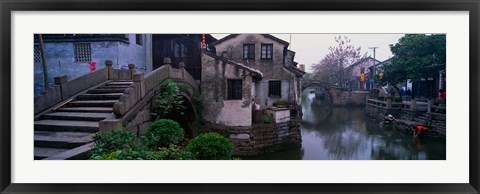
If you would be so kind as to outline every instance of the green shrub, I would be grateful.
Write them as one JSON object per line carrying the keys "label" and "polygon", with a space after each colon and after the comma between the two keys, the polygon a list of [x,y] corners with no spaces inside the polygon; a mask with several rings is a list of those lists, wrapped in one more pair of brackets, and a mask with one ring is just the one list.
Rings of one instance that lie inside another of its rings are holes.
{"label": "green shrub", "polygon": [[385,101],[387,99],[383,96],[380,96],[376,98],[381,101]]}
{"label": "green shrub", "polygon": [[118,150],[130,149],[135,147],[137,142],[137,138],[135,134],[126,130],[112,130],[103,132],[99,132],[95,134],[93,138],[95,146],[90,152],[91,154],[91,158],[100,156],[104,153],[109,153],[114,152]]}
{"label": "green shrub", "polygon": [[194,158],[194,159],[205,160],[228,160],[232,158],[233,144],[226,138],[217,133],[206,133],[200,135],[195,138],[187,145],[186,150],[191,152]]}
{"label": "green shrub", "polygon": [[269,124],[273,123],[273,116],[270,114],[265,114],[263,117],[264,123]]}
{"label": "green shrub", "polygon": [[394,97],[393,101],[396,102],[402,102],[402,98],[400,97]]}
{"label": "green shrub", "polygon": [[279,100],[271,104],[274,106],[280,106],[278,105],[284,106],[288,106],[288,103],[284,100]]}
{"label": "green shrub", "polygon": [[143,143],[148,147],[152,148],[161,147],[165,147],[171,144],[178,144],[183,140],[184,136],[184,131],[177,122],[167,119],[161,119],[156,121],[151,125],[147,129],[145,136],[143,139]]}
{"label": "green shrub", "polygon": [[137,149],[118,150],[110,152],[104,152],[93,157],[90,159],[97,160],[187,160],[192,159],[192,155],[190,152],[182,150],[179,146],[174,145],[170,145],[169,147],[160,148],[159,150]]}
{"label": "green shrub", "polygon": [[161,118],[166,118],[170,116],[174,112],[178,112],[182,115],[184,114],[183,112],[186,108],[184,104],[184,101],[181,96],[178,96],[180,89],[175,82],[171,80],[166,80],[161,85],[161,90],[159,94],[155,98],[155,102],[154,106],[151,111],[151,115],[158,116]]}

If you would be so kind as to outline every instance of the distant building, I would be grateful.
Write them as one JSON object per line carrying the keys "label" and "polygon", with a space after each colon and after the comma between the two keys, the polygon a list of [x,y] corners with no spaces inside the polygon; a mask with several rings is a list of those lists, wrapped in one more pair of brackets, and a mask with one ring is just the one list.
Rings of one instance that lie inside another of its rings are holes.
{"label": "distant building", "polygon": [[298,67],[298,69],[304,72],[305,72],[305,65],[303,64],[299,64]]}
{"label": "distant building", "polygon": [[350,82],[349,83],[349,88],[353,90],[368,90],[373,89],[374,83],[373,77],[370,71],[371,71],[371,67],[381,62],[371,57],[367,57],[349,66],[350,69],[351,67],[352,74],[352,78]]}
{"label": "distant building", "polygon": [[184,62],[186,71],[195,79],[200,80],[201,78],[201,59],[202,41],[204,37],[204,46],[206,50],[215,53],[215,47],[209,45],[213,42],[217,40],[212,36],[208,34],[152,34],[152,60],[153,70],[163,65],[163,59],[167,57],[171,59],[173,67],[177,68],[179,62]]}
{"label": "distant building", "polygon": [[[108,59],[113,61],[113,67],[119,69],[127,69],[129,64],[135,64],[137,72],[143,72],[147,70],[147,47],[146,45],[149,41],[147,36],[143,34],[42,34],[46,55],[49,84],[53,86],[53,79],[58,76],[67,75],[69,80],[71,80],[99,69],[105,68],[104,61]],[[44,90],[42,59],[38,42],[38,37],[35,35],[34,44],[34,93],[36,97]]]}

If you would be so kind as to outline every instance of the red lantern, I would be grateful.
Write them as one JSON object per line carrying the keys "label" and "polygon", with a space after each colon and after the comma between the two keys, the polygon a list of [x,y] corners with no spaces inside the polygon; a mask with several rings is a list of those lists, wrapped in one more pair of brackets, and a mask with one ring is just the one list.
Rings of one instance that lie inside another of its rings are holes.
{"label": "red lantern", "polygon": [[205,34],[202,34],[202,48],[206,48],[206,38]]}
{"label": "red lantern", "polygon": [[90,71],[91,72],[92,72],[96,70],[96,62],[89,62],[90,67],[89,65]]}

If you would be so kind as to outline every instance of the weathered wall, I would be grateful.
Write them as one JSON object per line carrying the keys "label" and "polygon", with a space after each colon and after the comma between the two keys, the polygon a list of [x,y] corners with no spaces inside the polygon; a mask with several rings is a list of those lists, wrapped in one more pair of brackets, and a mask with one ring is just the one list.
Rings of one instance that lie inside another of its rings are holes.
{"label": "weathered wall", "polygon": [[298,120],[288,122],[269,124],[264,124],[254,125],[250,127],[233,127],[211,124],[207,124],[206,130],[216,132],[228,137],[230,141],[234,144],[234,155],[239,156],[253,156],[276,151],[290,147],[301,147],[301,135],[299,126],[300,125]]}
{"label": "weathered wall", "polygon": [[[92,62],[96,62],[96,71],[106,67],[103,64],[105,60],[112,60],[114,69],[128,69],[128,64],[135,64],[137,73],[146,71],[146,49],[145,42],[142,46],[135,44],[135,34],[129,34],[130,40],[129,44],[117,41],[111,42],[91,42],[91,54]],[[89,63],[75,63],[74,46],[74,42],[46,42],[44,43],[46,54],[49,83],[53,87],[53,78],[58,76],[67,75],[69,80],[72,80],[83,75],[90,73],[90,67]],[[38,96],[44,89],[42,62],[34,63],[34,90],[35,96]]]}
{"label": "weathered wall", "polygon": [[[284,68],[284,62],[287,58],[284,54],[285,45],[259,34],[240,34],[233,38],[224,41],[215,46],[218,55],[221,56],[222,52],[226,52],[226,58],[235,62],[260,70],[263,74],[263,78],[256,87],[255,96],[256,101],[260,104],[262,109],[266,108],[276,101],[281,100],[292,102],[296,101],[293,82],[296,79],[294,74]],[[281,97],[268,97],[268,80],[282,80],[281,87],[282,89],[281,93]],[[273,54],[271,60],[261,59],[261,44],[273,44]],[[255,44],[255,59],[243,59],[243,44]],[[293,57],[294,52],[292,52],[290,57]]]}
{"label": "weathered wall", "polygon": [[[252,107],[251,103],[253,94],[252,93],[253,82],[251,76],[242,76],[243,70],[233,65],[204,54],[202,54],[202,77],[201,90],[203,107],[202,115],[204,119],[210,122],[231,126],[250,126],[252,122]],[[242,91],[242,100],[227,100],[227,79],[242,79],[243,90]]]}

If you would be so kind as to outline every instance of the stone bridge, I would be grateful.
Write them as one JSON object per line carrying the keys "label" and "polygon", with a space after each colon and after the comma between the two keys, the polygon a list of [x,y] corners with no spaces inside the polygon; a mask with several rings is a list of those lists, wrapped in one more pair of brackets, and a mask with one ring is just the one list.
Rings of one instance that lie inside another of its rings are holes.
{"label": "stone bridge", "polygon": [[93,146],[92,138],[95,132],[116,129],[125,129],[140,135],[144,133],[146,128],[155,120],[150,113],[156,95],[162,90],[161,83],[167,80],[174,80],[182,91],[178,95],[183,97],[187,109],[184,116],[172,115],[181,123],[193,123],[197,117],[192,98],[198,95],[199,90],[198,85],[191,75],[184,68],[184,64],[180,63],[178,69],[171,67],[169,58],[164,58],[164,65],[147,74],[135,73],[135,65],[130,64],[128,70],[113,69],[111,60],[105,61],[106,67],[70,81],[64,76],[55,78],[55,86],[51,89],[46,91],[34,100],[34,158],[58,160],[65,159],[82,159],[86,157],[88,152]]}
{"label": "stone bridge", "polygon": [[327,100],[331,105],[339,106],[352,105],[354,106],[365,105],[366,100],[369,96],[369,91],[351,91],[350,89],[336,86],[324,81],[318,80],[305,80],[301,82],[301,90],[303,91],[309,88],[313,88],[320,92],[324,93]]}

